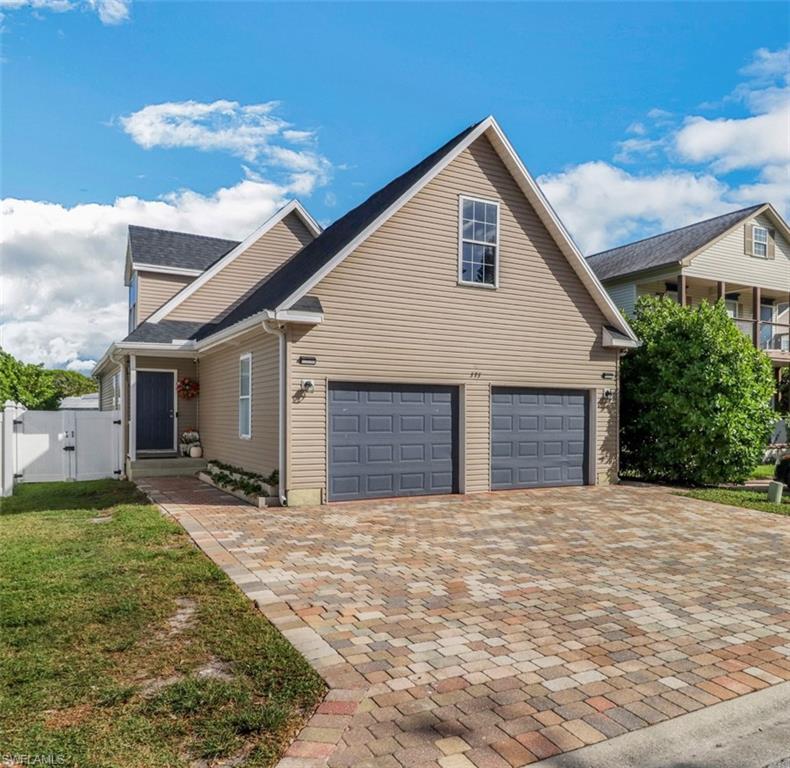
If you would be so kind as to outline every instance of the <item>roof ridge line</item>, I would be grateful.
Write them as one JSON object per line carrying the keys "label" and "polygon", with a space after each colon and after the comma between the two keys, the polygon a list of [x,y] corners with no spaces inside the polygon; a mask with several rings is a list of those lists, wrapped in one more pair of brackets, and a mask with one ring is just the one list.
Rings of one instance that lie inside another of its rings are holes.
{"label": "roof ridge line", "polygon": [[672,229],[650,236],[629,242],[585,257],[588,260],[611,253],[615,251],[641,243],[700,225],[728,216],[754,210],[763,207],[767,203],[762,203],[727,212],[711,217]]}
{"label": "roof ridge line", "polygon": [[198,237],[208,239],[217,240],[225,242],[240,242],[240,241],[229,238],[208,235],[192,232],[188,232],[180,230],[176,230],[164,229],[160,227],[150,227],[143,225],[133,224],[129,224],[127,229],[140,229],[155,232],[160,232],[170,234],[192,237]]}

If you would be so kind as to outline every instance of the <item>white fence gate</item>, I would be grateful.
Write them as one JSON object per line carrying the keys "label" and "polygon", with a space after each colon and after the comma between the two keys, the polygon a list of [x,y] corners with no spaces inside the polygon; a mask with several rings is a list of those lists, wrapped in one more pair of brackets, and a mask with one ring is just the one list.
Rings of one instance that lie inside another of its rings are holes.
{"label": "white fence gate", "polygon": [[11,494],[14,483],[94,479],[120,477],[123,463],[120,411],[34,411],[6,404],[3,415],[1,456],[3,469],[2,488],[3,495]]}

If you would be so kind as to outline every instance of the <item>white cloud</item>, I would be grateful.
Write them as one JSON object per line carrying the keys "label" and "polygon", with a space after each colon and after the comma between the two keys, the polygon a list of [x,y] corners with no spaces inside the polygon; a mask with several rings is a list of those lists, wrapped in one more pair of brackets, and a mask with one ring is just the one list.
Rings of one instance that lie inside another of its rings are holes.
{"label": "white cloud", "polygon": [[725,201],[727,186],[710,175],[696,175],[687,171],[669,171],[653,175],[635,175],[602,161],[573,166],[560,173],[542,175],[537,182],[573,234],[584,254],[597,252],[617,243],[639,238],[646,228],[658,232],[721,213],[733,206]]}
{"label": "white cloud", "polygon": [[92,11],[96,13],[103,24],[108,25],[116,25],[128,20],[130,13],[131,0],[0,0],[0,8],[11,11],[27,8],[36,11],[50,11],[60,13],[79,9]]}
{"label": "white cloud", "polygon": [[131,0],[88,0],[89,6],[96,11],[102,23],[109,25],[117,25],[129,19]]}
{"label": "white cloud", "polygon": [[785,162],[790,154],[790,107],[787,103],[764,114],[743,118],[725,118],[711,119],[695,116],[687,118],[675,137],[674,145],[682,160],[693,163],[711,163],[715,171],[724,173],[741,168],[759,168],[777,163]]}
{"label": "white cloud", "polygon": [[82,370],[101,355],[109,343],[126,335],[126,290],[122,284],[127,224],[135,224],[194,232],[241,240],[272,214],[294,191],[269,182],[247,179],[231,187],[219,189],[212,195],[202,195],[190,190],[177,191],[155,201],[123,196],[111,204],[85,204],[69,207],[42,201],[4,199],[1,204],[0,247],[3,253],[3,267],[0,279],[0,346],[25,361]]}
{"label": "white cloud", "polygon": [[275,113],[280,104],[275,101],[246,105],[230,100],[223,99],[208,103],[192,101],[169,102],[147,106],[118,120],[123,129],[142,148],[191,148],[203,151],[225,151],[250,163],[264,163],[268,169],[276,168],[296,175],[306,173],[314,175],[317,180],[326,181],[332,170],[329,161],[313,149],[305,146],[315,140],[315,132],[297,129]]}
{"label": "white cloud", "polygon": [[[708,103],[708,108],[722,110],[735,107],[749,114],[706,117],[678,115],[659,108],[650,109],[644,121],[632,122],[625,131],[631,135],[617,143],[613,163],[662,162],[662,170],[631,173],[609,162],[587,162],[538,179],[585,252],[590,253],[754,203],[769,201],[786,214],[790,209],[790,90],[787,85],[790,68],[790,47],[779,51],[757,50],[751,63],[740,71],[747,78],[719,103]],[[739,170],[737,182],[728,181],[725,175]]]}

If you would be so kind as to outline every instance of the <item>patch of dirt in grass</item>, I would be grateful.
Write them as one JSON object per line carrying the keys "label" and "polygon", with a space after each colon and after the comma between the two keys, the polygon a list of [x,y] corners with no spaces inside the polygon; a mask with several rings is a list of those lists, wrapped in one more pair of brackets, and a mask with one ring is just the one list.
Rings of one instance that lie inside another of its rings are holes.
{"label": "patch of dirt in grass", "polygon": [[231,665],[216,658],[212,658],[209,662],[197,668],[194,672],[196,677],[204,679],[213,679],[229,681],[233,679],[232,669]]}
{"label": "patch of dirt in grass", "polygon": [[168,686],[180,682],[191,675],[199,679],[210,679],[226,681],[230,681],[234,679],[231,665],[213,656],[209,661],[194,669],[188,674],[180,674],[157,678],[145,679],[139,681],[142,696],[148,698]]}
{"label": "patch of dirt in grass", "polygon": [[46,714],[45,727],[53,730],[66,728],[78,725],[86,720],[91,714],[93,710],[93,706],[89,704],[82,704],[64,709],[47,710],[44,714]]}
{"label": "patch of dirt in grass", "polygon": [[168,620],[168,633],[170,636],[181,633],[193,623],[197,605],[196,601],[190,598],[181,597],[176,599],[177,610]]}
{"label": "patch of dirt in grass", "polygon": [[190,762],[190,768],[237,768],[244,765],[254,745],[250,744],[235,754],[226,758],[216,759],[198,759]]}

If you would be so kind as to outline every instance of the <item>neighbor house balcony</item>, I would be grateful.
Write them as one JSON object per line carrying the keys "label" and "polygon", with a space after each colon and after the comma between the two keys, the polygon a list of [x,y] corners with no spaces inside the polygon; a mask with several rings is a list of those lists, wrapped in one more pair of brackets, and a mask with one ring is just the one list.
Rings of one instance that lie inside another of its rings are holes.
{"label": "neighbor house balcony", "polygon": [[697,306],[705,299],[712,304],[723,298],[728,313],[737,327],[771,358],[775,366],[790,366],[790,292],[778,289],[774,290],[750,285],[729,283],[681,274],[675,278],[667,280],[661,279],[638,285],[637,295],[669,295],[685,306]]}

